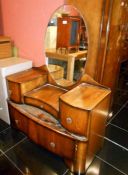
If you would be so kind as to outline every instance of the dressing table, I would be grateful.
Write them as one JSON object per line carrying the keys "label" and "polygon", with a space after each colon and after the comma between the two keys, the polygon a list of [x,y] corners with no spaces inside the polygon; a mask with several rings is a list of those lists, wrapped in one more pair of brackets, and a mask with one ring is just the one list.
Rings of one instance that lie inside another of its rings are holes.
{"label": "dressing table", "polygon": [[[60,60],[68,61],[67,80],[59,79],[56,80],[46,65],[40,67],[34,68],[11,75],[7,77],[8,90],[9,96],[8,104],[9,108],[10,116],[12,126],[22,131],[32,140],[36,143],[42,146],[48,150],[62,157],[71,172],[79,174],[85,173],[94,158],[96,153],[102,149],[107,119],[109,112],[110,97],[111,93],[110,89],[98,83],[93,79],[96,66],[95,66],[97,54],[97,49],[99,41],[97,37],[98,35],[100,23],[99,22],[100,17],[91,13],[87,19],[87,24],[89,43],[88,51],[85,50],[72,53],[64,54],[57,51],[45,50],[47,57]],[[75,60],[80,59],[87,56],[87,64],[83,73],[75,83],[73,81],[74,64]],[[69,0],[64,3],[75,4],[75,2],[81,6],[77,6],[81,12],[87,12],[92,13],[92,10],[88,9],[89,5],[93,10],[94,5],[91,2],[87,3]],[[96,27],[92,21],[93,17],[98,18]],[[102,4],[97,3],[98,7],[94,9],[101,9]],[[89,72],[90,76],[84,72]],[[69,81],[68,83],[64,83],[64,81]],[[101,14],[101,10],[97,15]],[[58,84],[58,80],[60,82],[63,82]],[[93,47],[93,53],[91,50]]]}
{"label": "dressing table", "polygon": [[94,81],[91,77],[86,74],[74,85],[62,87],[63,86],[58,85],[49,72],[45,65],[37,68],[32,68],[25,71],[7,76],[7,80],[9,92],[9,99],[8,103],[10,115],[11,122],[12,126],[20,130],[25,133],[28,137],[36,143],[42,146],[48,150],[62,157],[69,168],[72,172],[79,173],[84,173],[92,161],[96,153],[102,148],[106,122],[108,115],[110,100],[110,89],[103,86]]}
{"label": "dressing table", "polygon": [[[123,58],[121,50],[127,48],[125,46],[127,38],[127,19],[126,19],[128,11],[128,2],[123,0],[111,0],[105,1],[99,0],[86,2],[83,0],[65,0],[65,4],[72,5],[80,11],[86,23],[89,42],[88,44],[87,57],[85,69],[85,73],[81,77],[75,84],[63,86],[55,81],[45,66],[37,68],[33,68],[27,71],[7,77],[10,95],[9,106],[12,125],[25,133],[36,143],[43,146],[50,151],[62,157],[71,171],[78,174],[85,173],[87,168],[93,160],[96,153],[102,148],[106,123],[108,117],[111,92],[109,88],[113,91],[116,83],[120,63]],[[58,57],[60,56],[52,55],[46,49],[46,57]],[[14,93],[17,92],[17,97]]]}

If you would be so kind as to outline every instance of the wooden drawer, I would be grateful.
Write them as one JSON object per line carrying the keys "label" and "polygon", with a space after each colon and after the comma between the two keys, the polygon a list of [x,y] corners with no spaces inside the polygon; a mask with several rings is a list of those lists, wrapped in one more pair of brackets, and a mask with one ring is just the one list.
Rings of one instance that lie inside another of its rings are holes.
{"label": "wooden drawer", "polygon": [[89,112],[86,111],[78,108],[74,108],[74,107],[67,104],[60,100],[60,113],[61,123],[65,128],[71,132],[73,132],[73,133],[85,136],[87,136],[88,120],[88,118]]}
{"label": "wooden drawer", "polygon": [[56,117],[56,118],[60,117],[58,116],[59,108],[59,97],[63,94],[67,92],[67,91],[63,89],[56,86],[51,85],[47,84],[45,84],[45,85],[39,88],[25,94],[24,97],[24,102],[27,104],[29,104],[40,108],[45,110]]}
{"label": "wooden drawer", "polygon": [[43,101],[42,101],[39,99],[32,98],[27,96],[27,93],[25,97],[24,95],[24,103],[27,104],[37,107],[48,112],[54,116],[54,117],[59,118],[58,111],[57,109],[52,106],[48,104]]}
{"label": "wooden drawer", "polygon": [[[60,111],[61,124],[68,130],[73,133],[88,137],[91,123],[92,117],[92,113],[98,105],[103,103],[103,100],[109,96],[110,92],[110,90],[100,86],[96,86],[89,84],[85,83],[81,83],[76,87],[72,89],[66,93],[60,96],[60,108],[59,113]],[[102,108],[100,108],[96,111],[102,111]]]}
{"label": "wooden drawer", "polygon": [[9,105],[9,110],[10,118],[12,126],[20,130],[26,134],[28,133],[28,118],[27,118],[21,113],[12,106],[9,104],[8,107]]}
{"label": "wooden drawer", "polygon": [[23,96],[25,93],[30,91],[41,86],[47,82],[47,74],[37,70],[33,68],[26,71],[23,71],[19,73],[14,74],[7,77],[9,93],[10,100],[11,100],[17,103],[22,103],[23,101]]}
{"label": "wooden drawer", "polygon": [[[25,133],[28,137],[36,143],[42,146],[50,151],[63,157],[69,159],[73,159],[75,155],[76,149],[76,143],[83,142],[81,143],[86,143],[87,141],[87,139],[82,137],[77,137],[79,136],[72,135],[63,128],[56,119],[50,118],[48,120],[48,116],[44,118],[43,119],[43,115],[40,115],[40,111],[37,107],[37,112],[35,107],[31,108],[28,112],[28,108],[27,110],[24,109],[26,108],[22,107],[26,105],[22,104],[21,105],[10,102],[9,101],[9,105],[10,115],[13,126],[19,129]],[[32,111],[30,111],[31,109],[32,109]]]}
{"label": "wooden drawer", "polygon": [[41,126],[40,124],[38,127],[38,140],[39,144],[40,144],[44,147],[50,151],[63,157],[65,157],[69,159],[73,159],[75,151],[75,141],[73,139],[69,138],[64,135],[62,135],[59,133],[49,129]]}

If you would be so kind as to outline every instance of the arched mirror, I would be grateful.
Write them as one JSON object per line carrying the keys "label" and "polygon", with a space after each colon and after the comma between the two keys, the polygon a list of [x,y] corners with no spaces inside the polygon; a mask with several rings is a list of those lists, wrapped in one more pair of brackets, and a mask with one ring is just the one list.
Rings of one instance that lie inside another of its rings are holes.
{"label": "arched mirror", "polygon": [[88,38],[87,29],[84,21],[81,15],[77,9],[74,6],[70,5],[63,5],[58,9],[54,12],[48,24],[45,39],[45,46],[46,62],[49,71],[58,84],[62,86],[66,86],[71,85],[78,81],[84,72],[84,68],[86,64],[88,45]]}

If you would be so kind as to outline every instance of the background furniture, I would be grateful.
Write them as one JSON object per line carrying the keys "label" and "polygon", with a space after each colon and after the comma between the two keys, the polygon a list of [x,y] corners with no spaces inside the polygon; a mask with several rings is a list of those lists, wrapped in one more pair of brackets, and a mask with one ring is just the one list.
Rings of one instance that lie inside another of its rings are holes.
{"label": "background furniture", "polygon": [[45,49],[49,49],[52,48],[56,49],[56,45],[57,31],[57,26],[48,26],[47,29],[45,39]]}
{"label": "background furniture", "polygon": [[72,48],[75,52],[76,51],[79,49],[80,37],[80,19],[79,17],[67,16],[61,16],[63,17],[58,17],[57,20],[57,38],[56,49],[60,49],[60,51],[65,48],[65,52],[70,52]]}
{"label": "background furniture", "polygon": [[67,77],[66,79],[71,81],[72,82],[73,82],[74,68],[75,60],[78,60],[82,58],[85,58],[87,54],[87,50],[79,51],[71,53],[69,53],[57,52],[56,49],[46,49],[46,56],[49,58],[53,59],[62,60],[66,61],[68,65],[67,66]]}
{"label": "background furniture", "polygon": [[60,66],[56,65],[49,64],[48,66],[47,64],[48,68],[48,69],[51,74],[55,80],[59,80],[64,78],[64,68]]}
{"label": "background furniture", "polygon": [[0,59],[11,57],[12,57],[12,48],[11,39],[9,37],[5,36],[0,36]]}
{"label": "background furniture", "polygon": [[10,124],[10,119],[8,111],[7,99],[8,97],[6,81],[6,76],[17,72],[21,72],[20,71],[28,69],[32,67],[32,61],[26,59],[14,57],[9,57],[11,58],[1,59],[0,60],[0,118],[7,123]]}

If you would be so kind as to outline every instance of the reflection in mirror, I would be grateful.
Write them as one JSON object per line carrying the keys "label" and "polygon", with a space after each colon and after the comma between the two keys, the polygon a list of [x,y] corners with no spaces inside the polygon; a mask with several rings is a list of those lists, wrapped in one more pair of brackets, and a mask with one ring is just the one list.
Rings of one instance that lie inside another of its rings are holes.
{"label": "reflection in mirror", "polygon": [[67,86],[75,83],[81,77],[84,72],[85,63],[86,63],[88,44],[88,38],[87,33],[86,26],[83,19],[78,11],[74,6],[70,5],[64,5],[58,9],[52,16],[48,24],[45,39],[45,45],[46,63],[51,74],[58,84],[62,85],[63,86]]}

